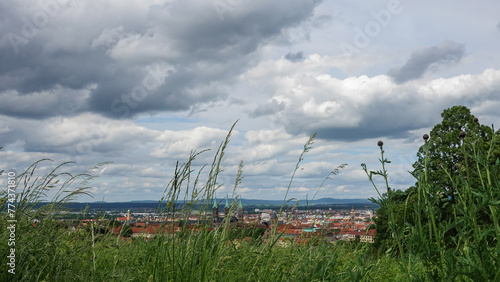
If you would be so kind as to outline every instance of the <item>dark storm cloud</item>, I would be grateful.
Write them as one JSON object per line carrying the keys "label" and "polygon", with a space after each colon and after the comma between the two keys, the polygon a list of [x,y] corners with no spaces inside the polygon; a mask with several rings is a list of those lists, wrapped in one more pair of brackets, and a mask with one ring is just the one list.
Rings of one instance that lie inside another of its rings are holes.
{"label": "dark storm cloud", "polygon": [[423,76],[428,69],[433,65],[440,65],[455,62],[459,62],[463,56],[465,48],[463,44],[459,44],[452,41],[444,41],[435,46],[418,49],[412,53],[410,59],[401,67],[389,70],[388,75],[392,77],[396,83],[403,83],[410,80],[417,79]]}
{"label": "dark storm cloud", "polygon": [[105,79],[109,76],[104,66],[108,65],[112,63],[108,56],[101,52],[91,51],[81,54],[65,51],[54,52],[46,55],[39,46],[26,45],[22,50],[23,54],[11,56],[8,51],[0,53],[0,58],[4,63],[0,69],[1,78],[3,83],[0,86],[0,91],[11,90],[16,90],[23,94],[52,89],[57,85],[73,89],[81,89],[93,83],[99,82]]}
{"label": "dark storm cloud", "polygon": [[0,94],[0,111],[1,115],[23,118],[43,119],[52,113],[67,116],[72,116],[85,110],[84,106],[90,90],[83,90],[79,91],[63,89],[58,87],[49,91],[42,91],[23,95],[13,91],[7,91]]}
{"label": "dark storm cloud", "polygon": [[[163,6],[151,6],[143,11],[135,11],[114,17],[105,13],[95,13],[90,4],[71,7],[69,12],[81,16],[71,22],[62,20],[63,6],[32,38],[23,37],[24,19],[31,19],[21,4],[16,2],[2,3],[0,13],[2,19],[0,46],[0,94],[15,95],[0,106],[0,114],[11,116],[31,118],[42,118],[71,115],[89,111],[116,118],[128,118],[140,113],[184,110],[201,103],[227,98],[227,86],[232,84],[239,75],[255,62],[256,50],[269,40],[281,35],[281,31],[299,24],[310,17],[319,1],[308,2],[298,1],[263,1],[242,2],[225,11],[223,19],[219,17],[211,1],[174,1]],[[157,64],[163,65],[160,77],[151,74],[151,68],[155,69]],[[85,99],[75,97],[86,90],[90,91]],[[11,44],[13,38],[25,38],[18,44]],[[41,101],[29,97],[48,98]],[[25,110],[33,105],[35,111]]]}
{"label": "dark storm cloud", "polygon": [[[352,119],[360,119],[355,126],[337,125],[332,125],[336,117],[331,117],[331,123],[320,123],[303,115],[295,114],[287,114],[286,131],[292,134],[299,134],[306,133],[309,135],[315,132],[318,134],[318,138],[331,140],[350,141],[357,141],[370,138],[384,137],[395,138],[403,138],[407,136],[409,131],[421,128],[427,126],[431,115],[417,118],[422,112],[412,107],[384,101],[374,101],[370,106],[362,107],[362,113],[360,108],[357,114],[353,114]],[[433,113],[439,116],[440,105],[435,107],[426,109],[426,112]],[[417,103],[410,97],[405,99],[409,105]],[[356,113],[354,107],[351,113]]]}
{"label": "dark storm cloud", "polygon": [[379,137],[392,138],[404,138],[408,136],[408,132],[406,127],[398,128],[382,129],[375,127],[370,127],[369,124],[361,125],[361,128],[337,128],[333,130],[330,128],[320,128],[316,130],[318,138],[331,140],[350,141],[356,141],[363,140],[367,138],[375,138]]}
{"label": "dark storm cloud", "polygon": [[[388,138],[403,138],[407,137],[410,131],[426,126],[428,122],[428,118],[415,119],[416,113],[409,109],[401,107],[398,105],[385,104],[381,103],[377,105],[377,109],[369,108],[365,111],[372,111],[373,114],[367,113],[362,119],[356,127],[324,127],[312,128],[311,132],[317,132],[319,138],[332,140],[353,141],[357,141],[369,138],[377,138],[381,137]],[[395,110],[395,107],[398,107],[402,110]],[[428,112],[432,112],[431,108]]]}
{"label": "dark storm cloud", "polygon": [[302,50],[301,52],[293,53],[290,52],[285,55],[285,59],[289,60],[291,62],[295,62],[302,61],[304,59]]}
{"label": "dark storm cloud", "polygon": [[281,111],[285,108],[285,104],[283,102],[279,102],[273,99],[271,102],[264,104],[260,105],[253,111],[248,115],[253,118],[258,117],[271,115],[275,114],[280,111]]}

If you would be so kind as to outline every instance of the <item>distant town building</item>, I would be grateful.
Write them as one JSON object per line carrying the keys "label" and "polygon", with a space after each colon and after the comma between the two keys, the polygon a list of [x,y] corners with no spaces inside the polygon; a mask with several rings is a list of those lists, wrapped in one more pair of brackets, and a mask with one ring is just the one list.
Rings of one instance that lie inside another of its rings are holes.
{"label": "distant town building", "polygon": [[239,222],[243,223],[244,221],[244,210],[241,200],[241,198],[239,198],[239,200],[237,212],[237,217]]}

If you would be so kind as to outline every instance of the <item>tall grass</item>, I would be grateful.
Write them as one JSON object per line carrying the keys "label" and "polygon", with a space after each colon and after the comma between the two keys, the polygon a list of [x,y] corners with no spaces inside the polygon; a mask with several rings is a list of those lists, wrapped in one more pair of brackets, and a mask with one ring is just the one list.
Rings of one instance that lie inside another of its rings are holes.
{"label": "tall grass", "polygon": [[[165,231],[173,229],[175,224],[189,221],[189,215],[197,209],[201,218],[195,229],[182,228],[177,232],[166,231],[148,240],[140,237],[124,240],[93,224],[87,227],[77,226],[75,230],[55,220],[55,215],[64,208],[64,204],[78,196],[89,193],[88,183],[93,177],[92,170],[76,176],[63,171],[69,164],[58,165],[48,175],[36,177],[39,161],[17,178],[18,202],[16,245],[16,275],[9,274],[4,263],[1,268],[0,281],[239,281],[342,281],[435,280],[446,281],[459,280],[468,281],[487,280],[494,281],[499,279],[499,247],[500,229],[498,225],[499,203],[499,179],[490,168],[491,163],[486,161],[489,152],[476,152],[470,158],[469,174],[478,173],[482,187],[471,187],[465,178],[452,180],[460,192],[458,203],[454,207],[453,220],[448,222],[438,221],[440,211],[431,185],[425,181],[425,173],[421,173],[418,189],[403,201],[404,222],[399,222],[397,201],[389,189],[387,166],[391,162],[384,158],[384,149],[380,145],[382,170],[370,171],[363,167],[379,195],[378,202],[390,212],[388,228],[395,239],[393,249],[387,252],[377,252],[372,245],[341,241],[334,244],[321,240],[310,240],[308,244],[291,244],[282,248],[276,243],[280,234],[266,241],[262,238],[238,238],[229,220],[225,220],[219,228],[209,229],[211,209],[217,191],[221,186],[219,176],[224,167],[225,152],[230,141],[233,125],[215,153],[211,164],[195,169],[193,164],[197,157],[208,151],[192,152],[185,162],[178,162],[159,202],[158,211],[172,220],[164,224]],[[306,143],[293,172],[284,199],[284,207],[296,173],[307,152],[312,148],[314,134]],[[240,162],[231,198],[237,199],[237,189],[243,178],[244,165]],[[9,251],[6,244],[8,235],[4,231],[0,235],[0,254],[4,259]],[[388,192],[384,193],[374,183],[375,176],[383,177]],[[51,194],[50,204],[36,209],[36,203],[46,199]],[[2,209],[1,230],[6,228],[6,213]],[[479,212],[492,221],[477,221],[476,216]],[[330,173],[325,180],[339,172],[343,165]],[[232,202],[230,214],[236,210],[236,201]],[[35,217],[42,221],[33,226],[32,222]],[[457,235],[451,237],[450,230],[456,230]],[[2,194],[3,203],[7,196]]]}
{"label": "tall grass", "polygon": [[[384,156],[383,143],[379,142],[382,170],[368,171],[366,165],[362,164],[364,170],[379,196],[376,202],[388,212],[388,227],[398,254],[400,265],[408,280],[443,281],[500,281],[500,231],[498,217],[500,210],[500,177],[499,173],[500,161],[491,162],[492,151],[497,148],[498,136],[494,135],[486,152],[479,149],[473,141],[470,145],[473,149],[473,153],[467,153],[462,143],[462,151],[464,162],[458,176],[454,177],[446,171],[453,189],[457,194],[457,201],[442,196],[442,189],[429,181],[429,162],[428,151],[429,145],[426,140],[424,145],[425,157],[423,170],[417,173],[417,186],[407,191],[404,200],[396,196],[396,192],[389,189],[388,175],[385,165],[390,163]],[[382,194],[374,181],[373,176],[381,176],[386,184],[387,192]],[[422,264],[415,268],[416,261]],[[466,138],[463,142],[469,142]]]}
{"label": "tall grass", "polygon": [[[273,240],[264,241],[260,238],[244,240],[235,239],[228,220],[219,228],[210,231],[208,227],[211,205],[219,187],[218,176],[222,170],[223,157],[232,132],[232,128],[215,154],[211,165],[196,171],[192,165],[197,156],[205,152],[192,152],[187,161],[176,165],[173,178],[166,187],[164,195],[159,202],[159,211],[173,219],[187,221],[195,208],[199,209],[202,216],[196,231],[185,228],[174,234],[166,232],[150,240],[135,238],[125,241],[93,223],[86,227],[76,226],[76,230],[55,220],[55,216],[64,208],[64,204],[78,196],[89,193],[88,183],[93,177],[92,170],[75,176],[64,171],[68,163],[57,166],[46,176],[37,176],[37,168],[44,160],[37,162],[16,179],[16,190],[20,192],[17,198],[16,275],[8,274],[6,264],[1,265],[0,281],[218,281],[222,280],[267,281],[355,280],[386,275],[392,271],[372,271],[369,265],[375,264],[376,258],[361,260],[361,249],[353,244],[333,244],[317,241],[318,246],[292,245],[286,248],[278,247]],[[7,242],[8,234],[3,231],[0,235],[0,254],[5,258],[8,254]],[[243,177],[243,164],[241,161],[234,187],[235,191]],[[7,215],[2,204],[2,215],[0,226],[5,231]],[[203,171],[208,171],[207,181],[201,181]],[[40,207],[35,204],[48,200],[50,204]],[[298,163],[310,146],[308,141]],[[162,226],[173,228],[174,220]],[[230,208],[230,213],[236,210],[235,200]],[[2,199],[4,204],[8,196],[3,194]],[[35,218],[41,221],[32,225]]]}
{"label": "tall grass", "polygon": [[[82,250],[90,238],[82,240],[75,240],[79,234],[75,233],[73,239],[67,236],[68,229],[62,228],[61,223],[54,219],[59,212],[64,209],[64,205],[80,195],[89,195],[88,183],[94,176],[94,172],[100,165],[94,167],[83,173],[74,175],[64,170],[72,163],[64,163],[57,166],[44,176],[37,176],[36,169],[42,163],[52,161],[47,159],[43,159],[33,164],[24,172],[16,177],[16,188],[15,213],[16,227],[15,246],[8,246],[7,244],[10,232],[4,232],[9,224],[6,220],[11,220],[7,211],[7,194],[2,195],[0,208],[1,212],[0,228],[2,231],[0,237],[1,244],[0,251],[2,258],[6,258],[11,248],[15,248],[16,264],[15,275],[8,273],[6,262],[1,265],[2,272],[0,280],[5,281],[14,280],[34,281],[46,279],[51,280],[50,277],[68,272],[67,266],[68,258],[75,254],[81,254],[85,261],[86,256],[91,253]],[[48,204],[38,206],[43,202],[49,200]],[[32,225],[33,221],[37,221],[36,226]]]}

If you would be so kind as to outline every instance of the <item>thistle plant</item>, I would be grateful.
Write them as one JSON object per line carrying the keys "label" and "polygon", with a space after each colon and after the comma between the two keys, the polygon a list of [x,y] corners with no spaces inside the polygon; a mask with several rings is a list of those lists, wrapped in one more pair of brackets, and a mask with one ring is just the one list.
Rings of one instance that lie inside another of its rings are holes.
{"label": "thistle plant", "polygon": [[[405,271],[406,277],[409,281],[411,279],[410,268],[411,260],[411,256],[409,257],[407,262],[405,257],[403,245],[403,241],[402,226],[398,226],[396,222],[395,213],[395,208],[396,204],[393,200],[392,192],[389,186],[388,177],[388,172],[385,166],[391,163],[388,159],[383,156],[385,152],[383,148],[383,141],[378,141],[377,145],[380,149],[381,157],[379,160],[382,166],[382,170],[369,171],[365,163],[362,163],[361,166],[379,196],[379,200],[371,200],[377,203],[382,207],[387,209],[389,217],[389,222],[387,223],[390,229],[392,235],[397,245],[400,257],[400,262]],[[379,176],[383,178],[386,186],[387,192],[386,194],[382,194],[376,184],[375,185],[374,176]]]}

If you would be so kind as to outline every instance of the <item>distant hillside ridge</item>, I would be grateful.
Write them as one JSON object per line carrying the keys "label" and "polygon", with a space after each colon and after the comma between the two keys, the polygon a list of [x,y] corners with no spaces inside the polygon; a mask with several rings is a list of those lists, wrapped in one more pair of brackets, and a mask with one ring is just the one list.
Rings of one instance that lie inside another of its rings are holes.
{"label": "distant hillside ridge", "polygon": [[[160,203],[156,200],[136,200],[138,201],[118,202],[108,202],[104,201],[98,202],[75,202],[66,204],[67,208],[74,211],[80,211],[85,209],[94,210],[153,210],[165,205],[165,203]],[[326,198],[306,201],[305,199],[299,200],[298,208],[301,209],[308,208],[318,208],[322,209],[329,208],[352,208],[350,207],[360,208],[366,206],[373,208],[377,208],[379,206],[366,199],[348,199]],[[261,208],[280,208],[284,201],[282,200],[242,199],[241,200],[243,205],[248,209]],[[213,200],[205,202],[200,200],[197,204],[197,209],[204,205],[213,205]],[[296,206],[297,200],[285,201],[286,206]],[[225,203],[225,198],[217,198],[216,200],[222,207]],[[177,201],[177,204],[181,207],[184,201]],[[34,207],[38,207],[48,203],[39,203]],[[230,204],[234,199],[230,198],[229,200]]]}
{"label": "distant hillside ridge", "polygon": [[[349,204],[353,203],[360,204],[366,203],[368,204],[372,204],[371,200],[361,198],[349,199],[344,199],[327,197],[313,200],[309,200],[303,199],[299,200],[299,206],[303,206],[310,205],[308,206],[318,205],[341,204]],[[251,199],[247,199],[241,198],[242,204],[253,205],[265,204],[272,205],[281,205],[283,202],[283,200],[273,200]],[[116,203],[136,203],[140,204],[142,203],[147,204],[154,203],[158,204],[160,202],[157,200],[134,200],[136,201],[114,202],[107,202],[105,201],[101,203],[107,204]],[[216,198],[216,201],[219,202],[225,200],[225,198]],[[297,200],[293,200],[288,202],[288,204],[295,204]],[[93,202],[88,204],[99,204],[102,202]],[[86,202],[75,202],[81,204],[86,204]],[[229,202],[231,202],[235,199],[229,198]],[[177,201],[177,203],[183,203],[183,201]]]}

